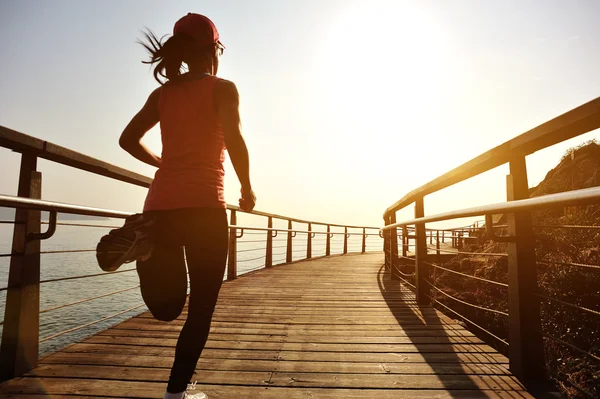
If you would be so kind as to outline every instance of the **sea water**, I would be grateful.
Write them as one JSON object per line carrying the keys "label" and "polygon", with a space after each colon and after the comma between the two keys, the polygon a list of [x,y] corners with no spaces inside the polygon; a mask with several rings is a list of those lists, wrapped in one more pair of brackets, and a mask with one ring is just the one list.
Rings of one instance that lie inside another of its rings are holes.
{"label": "sea water", "polygon": [[[88,278],[44,283],[40,284],[40,311],[81,300],[133,287],[140,283],[136,271],[115,274],[102,272],[97,264],[94,250],[101,237],[109,231],[111,227],[120,227],[124,223],[120,220],[76,221],[70,220],[63,223],[92,225],[96,227],[86,227],[67,225],[59,225],[54,236],[41,242],[41,251],[90,250],[86,252],[52,253],[41,254],[41,281],[46,280],[102,273],[102,275]],[[46,312],[40,314],[40,339],[110,316],[143,303],[139,288],[130,290],[90,301]],[[264,267],[266,247],[266,232],[250,231],[246,230],[237,243],[238,276]],[[136,309],[40,343],[40,356],[53,352],[69,344],[76,342],[129,318],[145,311],[147,307],[143,306]],[[286,253],[286,233],[280,233],[273,240],[273,265],[285,263]],[[13,228],[11,224],[0,224],[0,254],[7,254],[11,252]],[[307,234],[298,233],[293,239],[292,260],[298,260],[306,257]],[[317,234],[312,241],[312,257],[325,255],[325,234]],[[10,257],[0,257],[0,287],[7,287]],[[343,250],[343,235],[336,235],[331,240],[331,254],[339,254]],[[360,252],[362,236],[355,235],[349,237],[348,252]],[[381,238],[370,235],[367,239],[367,251],[381,251]],[[0,291],[0,321],[4,320],[6,291]],[[125,264],[119,270],[134,269],[136,264]],[[47,226],[41,226],[44,231]]]}

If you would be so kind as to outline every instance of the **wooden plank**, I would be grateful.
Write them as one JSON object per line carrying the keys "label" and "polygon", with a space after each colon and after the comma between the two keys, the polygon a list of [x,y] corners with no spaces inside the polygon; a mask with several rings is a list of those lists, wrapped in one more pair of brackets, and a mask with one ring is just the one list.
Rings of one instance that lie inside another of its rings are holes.
{"label": "wooden plank", "polygon": [[[173,358],[165,356],[157,356],[139,355],[123,356],[119,354],[89,353],[69,353],[61,352],[45,359],[42,364],[84,365],[108,365],[132,367],[149,367],[170,369],[173,363]],[[256,360],[248,361],[245,359],[214,359],[202,357],[198,362],[196,370],[218,370],[241,371],[270,371],[274,370],[277,360],[273,358],[272,360]]]}
{"label": "wooden plank", "polygon": [[[216,315],[212,319],[217,322],[245,322],[249,324],[309,324],[314,325],[329,324],[346,325],[350,324],[389,325],[407,324],[418,325],[442,324],[444,322],[449,322],[450,319],[446,320],[441,318],[427,317],[422,318],[417,316],[403,318],[385,317],[371,317],[369,318],[357,316],[340,316],[336,317],[318,316],[313,316],[307,317],[299,316],[275,317],[255,316],[249,319],[243,315]],[[184,321],[185,317],[180,317],[179,320]]]}
{"label": "wooden plank", "polygon": [[[380,337],[356,336],[303,335],[290,336],[280,335],[223,334],[212,333],[208,336],[208,341],[258,342],[278,342],[299,343],[344,343],[367,344],[371,343],[376,344],[411,344],[475,343],[479,344],[484,343],[478,337],[446,336],[416,336],[390,337],[384,336]],[[141,338],[148,338],[176,340],[179,336],[179,332],[167,332],[157,331],[139,330],[135,332],[135,336]],[[111,329],[100,333],[96,336],[130,337],[132,334],[131,330]]]}
{"label": "wooden plank", "polygon": [[340,352],[285,351],[281,351],[278,356],[279,360],[296,361],[319,361],[342,362],[404,362],[415,363],[419,362],[430,363],[451,363],[455,362],[466,363],[482,363],[489,364],[508,363],[508,359],[502,355],[497,353],[375,353],[353,352],[348,353]]}
{"label": "wooden plank", "polygon": [[[175,347],[152,347],[132,345],[118,345],[81,343],[64,348],[62,352],[73,353],[97,353],[120,354],[124,356],[135,355],[168,356],[167,357],[173,358],[175,351]],[[250,349],[246,350],[232,349],[213,349],[207,348],[202,353],[202,357],[207,358],[220,358],[237,359],[258,360],[277,359],[279,352],[277,351],[256,350]]]}
{"label": "wooden plank", "polygon": [[[285,314],[291,312],[298,314],[317,311],[330,312],[340,312],[340,307],[331,307],[321,304],[301,307],[297,307],[298,302],[294,305],[282,306],[281,303],[276,303],[271,306],[267,307],[260,301],[253,305],[237,305],[217,306],[215,312],[230,312],[249,311],[253,312],[260,311],[264,312],[281,313]],[[391,308],[387,305],[383,305],[378,307],[373,307],[355,308],[347,309],[347,306],[341,310],[360,313],[366,315],[370,313],[374,314],[385,313],[399,313],[436,314],[443,315],[442,313],[432,308],[423,308],[403,306],[399,306]],[[187,313],[187,308],[183,311]]]}
{"label": "wooden plank", "polygon": [[[265,350],[281,350],[296,351],[303,350],[333,352],[363,352],[374,353],[379,352],[412,353],[492,353],[497,352],[488,345],[460,344],[420,344],[416,345],[412,343],[402,344],[347,344],[343,343],[337,344],[307,342],[303,343],[287,342],[256,342],[234,341],[207,341],[205,348],[209,349],[242,349]],[[88,339],[85,343],[128,345],[145,346],[154,348],[161,347],[175,347],[178,339],[170,338],[151,338],[124,336],[115,336],[97,335]]]}
{"label": "wooden plank", "polygon": [[[161,381],[167,383],[170,372],[169,368],[129,367],[97,365],[84,365],[44,364],[27,374],[27,376],[36,377],[52,377],[86,379],[116,380],[125,381]],[[196,374],[192,377],[200,383],[215,384],[254,385],[262,386],[267,385],[271,376],[271,371],[237,371],[219,370],[218,372],[207,370],[202,370],[202,372]]]}
{"label": "wooden plank", "polygon": [[[296,386],[351,388],[441,389],[462,389],[523,390],[522,386],[512,376],[474,375],[457,374],[417,375],[413,374],[401,375],[388,373],[380,374],[334,373],[295,373],[277,372],[273,373],[252,371],[231,371],[223,370],[215,371],[203,370],[196,373],[193,378],[200,384],[221,384],[255,386]],[[91,379],[130,381],[168,381],[170,370],[166,368],[158,368],[76,365],[48,364],[38,367],[26,376],[41,377]]]}
{"label": "wooden plank", "polygon": [[275,372],[271,378],[270,384],[276,386],[293,386],[351,388],[384,388],[407,389],[470,389],[493,390],[520,391],[524,389],[514,377],[508,376],[445,375],[413,375],[409,376],[388,374],[384,375],[360,374],[312,373],[283,373]]}
{"label": "wooden plank", "polygon": [[[232,334],[221,334],[211,333],[208,338],[208,341],[222,341],[245,342],[283,342],[285,338],[285,335],[272,335]],[[179,332],[169,332],[141,330],[135,330],[134,335],[131,330],[111,329],[97,334],[97,336],[130,337],[133,335],[140,338],[145,338],[177,340],[179,336]]]}
{"label": "wooden plank", "polygon": [[412,305],[403,301],[386,302],[382,300],[377,302],[377,300],[356,302],[352,301],[310,301],[306,300],[302,301],[293,301],[273,300],[269,302],[266,300],[253,304],[249,304],[247,300],[232,300],[226,301],[224,300],[219,302],[216,309],[225,309],[234,308],[238,309],[257,308],[263,309],[286,308],[292,310],[296,309],[301,310],[307,308],[309,309],[317,307],[320,309],[328,309],[341,311],[345,308],[350,308],[358,310],[381,309],[385,310],[392,309],[418,309],[417,305]]}
{"label": "wooden plank", "polygon": [[[368,374],[372,373],[389,374],[464,374],[509,375],[508,365],[498,364],[439,363],[419,363],[335,362],[295,361],[255,360],[251,361],[226,359],[212,359],[200,358],[196,370],[261,371],[297,372],[308,373],[357,373]],[[172,358],[166,357],[139,355],[126,357],[116,354],[64,353],[59,353],[45,360],[42,364],[85,365],[104,365],[108,364],[126,367],[141,367],[170,368],[172,364]]]}
{"label": "wooden plank", "polygon": [[[316,324],[312,323],[308,324],[296,323],[259,322],[253,321],[257,318],[250,318],[247,320],[227,321],[221,320],[212,322],[211,326],[222,328],[246,328],[259,329],[302,330],[311,329],[346,331],[383,330],[407,331],[427,329],[436,330],[449,329],[467,331],[456,322],[449,323],[421,324],[408,324],[398,325],[398,323],[373,324],[369,325],[353,324]],[[184,325],[184,320],[175,320],[169,323],[159,321],[149,318],[137,318],[130,321],[134,324],[139,324],[149,326],[177,326],[180,328]]]}
{"label": "wooden plank", "polygon": [[[508,363],[507,357],[497,353],[388,353],[383,352],[379,353],[354,352],[348,353],[338,352],[288,351],[247,349],[249,350],[229,349],[225,348],[219,349],[206,348],[202,353],[202,358],[222,358],[233,359],[264,360],[275,359],[295,361],[301,360],[312,361],[381,362],[455,362],[478,363]],[[65,348],[62,352],[73,353],[97,353],[129,355],[174,356],[174,347],[153,347],[128,345],[92,344],[82,343]]]}
{"label": "wooden plank", "polygon": [[[229,334],[240,335],[264,335],[293,337],[298,336],[326,336],[331,337],[335,336],[344,337],[360,337],[442,337],[474,337],[473,333],[466,330],[452,329],[449,328],[400,330],[391,328],[383,329],[368,329],[365,327],[361,329],[350,330],[328,329],[324,328],[302,329],[297,328],[288,330],[280,329],[231,328],[215,327],[210,330],[211,335]],[[130,335],[137,335],[137,332],[146,332],[151,334],[164,332],[178,335],[182,327],[179,325],[167,325],[163,326],[155,325],[139,325],[130,324],[119,326],[101,334],[111,335],[108,331],[123,331]]]}

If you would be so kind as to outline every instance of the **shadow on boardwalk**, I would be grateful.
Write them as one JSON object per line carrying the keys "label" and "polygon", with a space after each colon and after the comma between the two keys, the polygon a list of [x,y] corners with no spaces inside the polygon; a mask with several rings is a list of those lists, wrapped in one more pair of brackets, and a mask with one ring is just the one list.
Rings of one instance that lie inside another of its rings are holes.
{"label": "shadow on boardwalk", "polygon": [[[480,397],[487,397],[485,391],[491,391],[502,396],[503,386],[508,388],[505,392],[510,398],[520,398],[531,397],[526,393],[515,391],[513,387],[507,387],[506,382],[519,385],[517,378],[509,376],[507,360],[464,328],[435,309],[431,306],[418,306],[412,290],[400,280],[392,280],[382,264],[378,272],[378,284],[384,299],[398,323],[399,327],[416,347],[419,357],[413,360],[425,362],[452,397],[465,398],[463,390],[482,391]],[[406,361],[412,361],[407,356]]]}

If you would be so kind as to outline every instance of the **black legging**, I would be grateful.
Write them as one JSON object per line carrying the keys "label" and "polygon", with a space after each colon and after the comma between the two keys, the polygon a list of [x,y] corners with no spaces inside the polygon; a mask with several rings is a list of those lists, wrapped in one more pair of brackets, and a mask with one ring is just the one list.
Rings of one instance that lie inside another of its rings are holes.
{"label": "black legging", "polygon": [[[198,360],[205,345],[209,333],[212,316],[225,271],[228,246],[228,227],[226,210],[217,208],[191,208],[148,212],[156,216],[156,243],[152,257],[144,262],[138,262],[138,271],[145,301],[154,315],[163,320],[175,319],[181,310],[182,305],[178,299],[164,301],[164,297],[158,298],[161,287],[170,283],[169,279],[178,279],[177,286],[181,286],[181,281],[185,272],[184,247],[190,279],[190,290],[187,319],[180,334],[176,347],[175,357],[171,372],[167,389],[168,393],[177,393],[185,390],[194,372]],[[169,277],[164,272],[164,268],[171,270],[176,277]],[[144,275],[143,270],[152,271]]]}

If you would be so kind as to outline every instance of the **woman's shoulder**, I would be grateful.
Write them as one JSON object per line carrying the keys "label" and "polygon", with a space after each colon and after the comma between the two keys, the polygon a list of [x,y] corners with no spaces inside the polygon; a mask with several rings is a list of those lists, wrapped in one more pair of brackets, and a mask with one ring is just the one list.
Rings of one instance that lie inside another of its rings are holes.
{"label": "woman's shoulder", "polygon": [[239,94],[235,83],[229,80],[224,79],[215,77],[214,94],[217,104],[223,102],[235,102],[239,101]]}
{"label": "woman's shoulder", "polygon": [[230,93],[233,92],[237,93],[237,87],[235,83],[233,81],[225,79],[216,76],[212,76],[215,81],[215,90],[221,91],[226,93]]}

